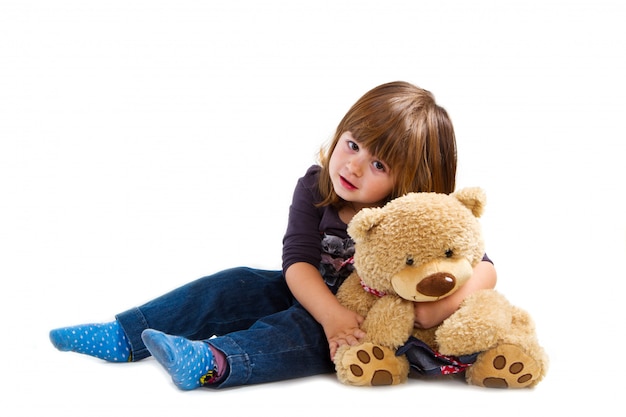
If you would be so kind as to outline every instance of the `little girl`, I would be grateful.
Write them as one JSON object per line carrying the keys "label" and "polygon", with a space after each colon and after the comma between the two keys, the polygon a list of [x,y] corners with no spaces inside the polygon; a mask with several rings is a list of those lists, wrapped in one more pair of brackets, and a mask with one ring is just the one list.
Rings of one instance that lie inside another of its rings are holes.
{"label": "little girl", "polygon": [[[320,153],[320,165],[311,166],[296,185],[283,244],[283,271],[269,271],[239,267],[196,280],[142,305],[118,314],[113,322],[60,328],[50,331],[50,339],[57,350],[78,352],[114,362],[138,361],[152,355],[167,370],[178,389],[189,390],[204,386],[220,388],[289,379],[334,371],[332,358],[338,346],[358,343],[365,335],[359,327],[364,318],[339,304],[334,294],[353,268],[347,260],[355,249],[346,231],[347,224],[361,208],[382,206],[391,199],[409,192],[454,192],[456,170],[456,143],[452,124],[446,111],[436,104],[432,93],[405,82],[393,82],[378,86],[368,92],[352,106],[338,126],[331,145]],[[427,329],[438,324],[455,311],[466,296],[477,289],[495,287],[496,272],[486,257],[475,269],[472,277],[456,294],[436,302],[415,304],[415,326]]]}

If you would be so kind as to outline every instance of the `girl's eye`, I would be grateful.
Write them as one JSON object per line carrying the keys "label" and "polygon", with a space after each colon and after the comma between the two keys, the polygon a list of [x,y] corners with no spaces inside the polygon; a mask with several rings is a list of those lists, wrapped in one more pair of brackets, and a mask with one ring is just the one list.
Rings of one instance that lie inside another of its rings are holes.
{"label": "girl's eye", "polygon": [[378,161],[372,162],[375,169],[380,171],[384,171],[386,170],[385,166],[382,162]]}
{"label": "girl's eye", "polygon": [[348,141],[348,146],[351,150],[356,151],[360,150],[358,144],[353,141]]}

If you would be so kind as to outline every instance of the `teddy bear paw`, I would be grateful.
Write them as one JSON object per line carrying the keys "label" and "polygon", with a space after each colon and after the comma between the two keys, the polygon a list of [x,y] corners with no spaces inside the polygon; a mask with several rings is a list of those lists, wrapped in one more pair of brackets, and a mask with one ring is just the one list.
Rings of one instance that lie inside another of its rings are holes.
{"label": "teddy bear paw", "polygon": [[397,357],[393,351],[388,348],[371,343],[364,343],[364,344],[352,347],[347,350],[343,356],[340,362],[343,372],[340,372],[340,377],[343,381],[342,382],[352,385],[365,386],[395,385],[406,381],[408,374],[408,364],[405,363],[402,358]]}
{"label": "teddy bear paw", "polygon": [[541,373],[541,367],[538,362],[519,347],[511,344],[503,344],[482,353],[468,371],[467,379],[470,384],[491,388],[526,388],[535,384]]}

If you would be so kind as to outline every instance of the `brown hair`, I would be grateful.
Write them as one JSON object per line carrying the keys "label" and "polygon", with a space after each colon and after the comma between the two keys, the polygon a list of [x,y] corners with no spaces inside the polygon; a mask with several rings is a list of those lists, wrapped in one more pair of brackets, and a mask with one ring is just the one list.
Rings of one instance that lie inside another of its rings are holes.
{"label": "brown hair", "polygon": [[321,169],[319,185],[323,200],[319,205],[331,205],[340,206],[344,203],[335,193],[330,179],[329,161],[341,135],[345,132],[351,132],[357,143],[388,165],[391,173],[395,178],[395,186],[389,199],[395,198],[410,192],[437,192],[449,194],[454,191],[457,161],[456,142],[452,123],[446,111],[436,103],[432,93],[406,82],[392,82],[375,87],[360,98],[350,109],[338,125],[333,139],[329,146],[320,152],[320,161]]}

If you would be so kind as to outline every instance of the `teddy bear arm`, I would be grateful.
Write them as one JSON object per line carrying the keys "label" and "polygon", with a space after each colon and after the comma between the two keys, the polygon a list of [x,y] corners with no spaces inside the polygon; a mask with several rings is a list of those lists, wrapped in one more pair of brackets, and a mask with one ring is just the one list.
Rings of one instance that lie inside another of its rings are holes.
{"label": "teddy bear arm", "polygon": [[360,278],[356,272],[353,272],[344,282],[340,287],[336,295],[337,298],[342,305],[355,312],[365,317],[372,306],[377,300],[377,298],[363,289],[360,283]]}
{"label": "teddy bear arm", "polygon": [[480,290],[468,296],[457,311],[442,323],[437,330],[436,335],[441,353],[454,355],[467,354],[486,350],[496,345],[507,334],[511,331],[511,325],[513,308],[506,298],[494,290]]}
{"label": "teddy bear arm", "polygon": [[362,327],[367,334],[366,339],[374,343],[396,349],[407,341],[413,330],[414,324],[414,311],[412,302],[395,297],[389,296],[385,296],[378,300],[372,307],[368,313]]}

